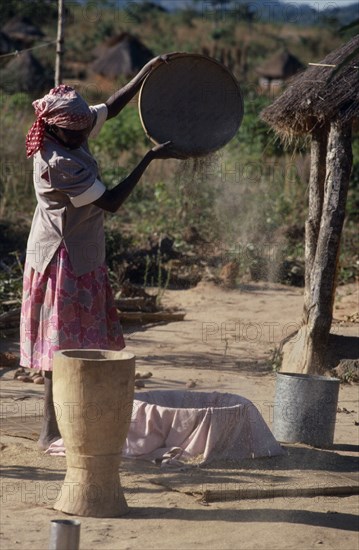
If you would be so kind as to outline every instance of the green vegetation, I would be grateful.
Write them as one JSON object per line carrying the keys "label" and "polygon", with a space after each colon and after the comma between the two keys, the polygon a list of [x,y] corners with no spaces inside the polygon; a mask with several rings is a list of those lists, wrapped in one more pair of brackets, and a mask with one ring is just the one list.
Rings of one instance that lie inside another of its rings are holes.
{"label": "green vegetation", "polygon": [[[274,134],[259,118],[259,113],[273,98],[259,94],[256,67],[273,52],[284,45],[305,64],[320,59],[343,42],[336,28],[297,27],[283,22],[266,23],[249,20],[247,12],[233,14],[216,21],[190,9],[175,13],[166,13],[147,5],[145,11],[131,2],[124,11],[108,2],[79,5],[69,1],[66,22],[65,81],[77,85],[89,103],[101,102],[126,80],[107,81],[92,74],[88,63],[93,59],[93,50],[107,38],[119,32],[132,32],[155,54],[173,51],[207,52],[219,58],[225,52],[243,89],[245,112],[243,123],[235,138],[222,150],[208,159],[197,161],[160,161],[153,164],[117,216],[108,216],[106,220],[108,257],[113,283],[118,286],[124,278],[123,255],[167,234],[173,239],[175,251],[193,254],[219,271],[225,261],[236,260],[240,267],[239,276],[301,284],[302,276],[295,277],[303,268],[303,235],[306,212],[308,172],[308,151],[306,142],[295,150],[285,150]],[[8,94],[5,89],[0,96],[1,119],[0,132],[2,145],[0,179],[2,233],[1,260],[8,269],[0,269],[0,290],[9,301],[18,299],[21,282],[21,264],[26,243],[26,234],[36,202],[32,185],[32,162],[25,159],[24,142],[26,133],[33,120],[32,95],[23,93]],[[112,187],[131,170],[151,144],[143,132],[135,102],[131,102],[119,117],[108,122],[92,147],[106,185]],[[358,237],[355,230],[359,209],[359,135],[354,138],[354,161],[340,261],[339,282],[351,282],[358,276]],[[42,13],[34,23],[40,24],[49,41],[56,37],[56,14],[46,8],[48,2],[39,0],[28,10],[28,2],[8,2],[2,13],[3,23],[16,11],[31,18],[34,13]],[[143,284],[155,283],[168,285],[173,274],[162,270],[165,260],[153,258],[150,270],[144,266]],[[48,68],[54,63],[55,47],[34,50],[34,55]],[[195,243],[185,237],[187,227],[194,229],[199,237]],[[212,243],[213,258],[204,258],[203,243]],[[346,30],[345,40],[356,34],[354,28]]]}

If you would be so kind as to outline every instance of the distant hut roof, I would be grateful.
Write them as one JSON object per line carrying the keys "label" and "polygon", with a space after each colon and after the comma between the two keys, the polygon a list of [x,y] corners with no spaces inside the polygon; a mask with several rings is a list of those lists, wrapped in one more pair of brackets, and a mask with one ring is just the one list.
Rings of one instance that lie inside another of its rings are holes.
{"label": "distant hut roof", "polygon": [[153,53],[135,37],[127,33],[122,34],[111,38],[105,43],[102,55],[92,63],[92,69],[97,73],[110,78],[116,78],[121,75],[129,76],[139,71],[149,60],[153,58]]}
{"label": "distant hut roof", "polygon": [[[292,138],[296,135],[308,133],[339,116],[343,123],[358,118],[359,112],[359,35],[357,35],[348,42],[325,57],[319,64],[336,65],[334,67],[310,66],[307,70],[291,79],[290,85],[281,96],[276,99],[272,104],[262,111],[261,118],[266,122],[283,138]],[[336,72],[336,68],[340,65],[345,62]]]}
{"label": "distant hut roof", "polygon": [[7,54],[12,52],[17,49],[16,48],[14,43],[8,35],[4,32],[0,31],[0,55],[1,55]]}
{"label": "distant hut roof", "polygon": [[92,52],[93,57],[97,60],[98,59],[104,55],[110,48],[116,45],[121,42],[128,33],[122,33],[111,36],[104,41],[97,45]]}
{"label": "distant hut roof", "polygon": [[163,13],[168,13],[168,10],[163,6],[150,1],[146,1],[145,4],[145,9],[147,9],[149,11],[153,11]]}
{"label": "distant hut roof", "polygon": [[1,86],[7,93],[26,92],[34,92],[41,91],[48,87],[50,83],[46,75],[46,71],[40,62],[29,52],[23,52],[8,63],[4,69],[0,73]]}
{"label": "distant hut roof", "polygon": [[300,70],[304,68],[303,64],[296,57],[286,50],[281,51],[277,52],[260,66],[257,68],[257,72],[263,77],[271,79],[286,79],[294,75]]}
{"label": "distant hut roof", "polygon": [[142,0],[142,2],[137,3],[137,6],[133,1],[132,6],[130,2],[126,7],[126,10],[130,12],[130,14],[133,10],[133,9],[142,11],[140,12],[143,13],[151,13],[155,12],[162,13],[168,13],[168,9],[167,9],[163,6],[160,4],[146,0]]}
{"label": "distant hut roof", "polygon": [[2,31],[6,33],[11,39],[15,40],[19,40],[25,42],[31,42],[40,39],[44,37],[44,33],[36,26],[26,17],[20,17],[16,16],[11,19],[3,26]]}

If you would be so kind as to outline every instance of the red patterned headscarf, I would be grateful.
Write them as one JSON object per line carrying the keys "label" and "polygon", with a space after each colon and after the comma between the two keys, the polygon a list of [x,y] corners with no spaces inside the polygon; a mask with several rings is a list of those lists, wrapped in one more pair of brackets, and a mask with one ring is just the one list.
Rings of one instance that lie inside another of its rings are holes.
{"label": "red patterned headscarf", "polygon": [[82,97],[71,87],[67,85],[62,84],[52,89],[41,99],[35,100],[32,104],[34,107],[37,119],[30,129],[26,137],[26,153],[28,158],[41,149],[43,145],[46,123],[50,125],[55,124],[62,128],[77,130],[81,130],[90,126],[93,120],[93,116],[88,105]]}

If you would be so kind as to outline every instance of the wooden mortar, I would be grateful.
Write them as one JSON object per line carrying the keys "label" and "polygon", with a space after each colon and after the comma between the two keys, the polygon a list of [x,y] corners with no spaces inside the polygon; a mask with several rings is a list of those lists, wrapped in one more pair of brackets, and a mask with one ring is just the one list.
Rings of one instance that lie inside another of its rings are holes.
{"label": "wooden mortar", "polygon": [[53,372],[53,394],[58,426],[66,448],[67,472],[55,509],[70,514],[93,517],[116,517],[126,514],[128,508],[120,482],[119,469],[122,448],[126,438],[131,419],[134,391],[135,359],[134,355],[121,351],[93,350],[63,350],[55,353]]}

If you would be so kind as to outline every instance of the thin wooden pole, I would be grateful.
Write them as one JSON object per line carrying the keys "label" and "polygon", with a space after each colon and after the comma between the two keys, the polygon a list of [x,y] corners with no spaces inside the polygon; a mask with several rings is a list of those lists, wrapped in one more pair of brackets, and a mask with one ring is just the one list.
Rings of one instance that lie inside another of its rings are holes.
{"label": "thin wooden pole", "polygon": [[324,190],[326,174],[326,161],[328,134],[328,128],[320,128],[312,134],[311,151],[311,163],[309,189],[309,202],[308,215],[305,226],[306,231],[305,240],[305,281],[304,304],[303,320],[304,324],[308,324],[308,315],[312,304],[311,295],[311,276],[316,253],[324,196]]}
{"label": "thin wooden pole", "polygon": [[55,87],[62,83],[62,60],[64,51],[63,48],[64,40],[63,36],[64,30],[64,0],[58,0],[58,21],[57,36],[56,51],[55,74]]}
{"label": "thin wooden pole", "polygon": [[[288,342],[288,352],[283,357],[282,370],[307,374],[323,374],[328,366],[327,359],[327,350],[332,319],[336,282],[336,275],[345,210],[352,162],[351,123],[343,124],[338,120],[333,120],[330,125],[327,148],[325,172],[324,195],[322,199],[320,188],[315,188],[315,172],[319,173],[319,166],[313,166],[313,191],[311,216],[308,225],[310,233],[306,249],[306,258],[309,262],[310,274],[307,269],[306,289],[304,314],[304,323],[301,328],[296,339]],[[312,152],[317,152],[313,156],[319,160],[318,152],[325,144],[318,141],[313,145]],[[318,233],[319,214],[321,219]]]}
{"label": "thin wooden pole", "polygon": [[313,374],[319,374],[325,370],[325,358],[328,339],[332,321],[334,296],[335,296],[336,275],[344,217],[352,163],[352,149],[351,140],[352,134],[351,123],[343,125],[338,121],[333,121],[331,124],[328,142],[326,165],[326,179],[322,214],[316,252],[311,279],[311,297],[312,303],[308,316],[308,332],[306,373]]}

